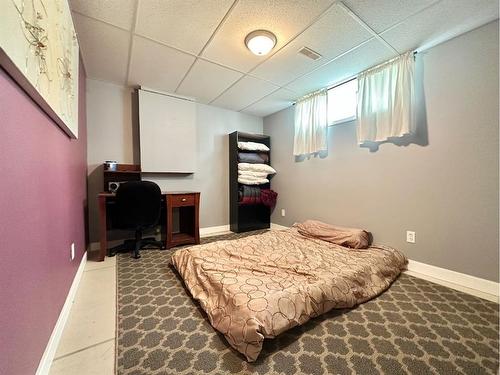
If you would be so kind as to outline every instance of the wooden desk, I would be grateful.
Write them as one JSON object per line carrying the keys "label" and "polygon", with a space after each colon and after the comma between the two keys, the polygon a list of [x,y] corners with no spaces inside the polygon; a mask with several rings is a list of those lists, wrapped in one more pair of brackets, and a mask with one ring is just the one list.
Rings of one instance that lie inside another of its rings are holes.
{"label": "wooden desk", "polygon": [[[163,199],[165,203],[166,215],[166,223],[161,223],[165,228],[165,245],[167,249],[180,245],[189,244],[200,244],[199,229],[199,206],[200,192],[178,191],[173,192],[162,192]],[[107,202],[115,198],[115,193],[103,192],[98,194],[100,239],[100,249],[96,261],[103,261],[107,253],[107,226],[108,222],[107,217]],[[173,232],[173,212],[174,208],[179,208],[179,227],[180,231],[176,233]]]}

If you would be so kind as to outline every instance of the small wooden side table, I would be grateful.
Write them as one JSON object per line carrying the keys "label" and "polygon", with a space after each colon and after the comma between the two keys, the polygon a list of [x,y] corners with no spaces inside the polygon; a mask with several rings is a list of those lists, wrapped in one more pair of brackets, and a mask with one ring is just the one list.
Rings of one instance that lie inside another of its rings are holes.
{"label": "small wooden side table", "polygon": [[[188,244],[200,244],[199,227],[199,210],[200,192],[191,192],[181,191],[179,192],[166,192],[166,209],[167,213],[166,222],[166,248],[169,249],[176,246]],[[179,208],[179,232],[173,232],[173,212],[174,208]]]}

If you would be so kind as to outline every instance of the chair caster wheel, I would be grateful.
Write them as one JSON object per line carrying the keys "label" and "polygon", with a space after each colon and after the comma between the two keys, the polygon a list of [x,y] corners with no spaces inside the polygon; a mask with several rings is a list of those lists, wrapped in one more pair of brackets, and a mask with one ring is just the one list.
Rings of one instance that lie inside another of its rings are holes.
{"label": "chair caster wheel", "polygon": [[132,258],[136,259],[140,259],[141,257],[141,255],[139,254],[134,254],[133,253]]}
{"label": "chair caster wheel", "polygon": [[166,246],[165,245],[161,245],[160,249],[163,250],[167,249],[166,248]]}

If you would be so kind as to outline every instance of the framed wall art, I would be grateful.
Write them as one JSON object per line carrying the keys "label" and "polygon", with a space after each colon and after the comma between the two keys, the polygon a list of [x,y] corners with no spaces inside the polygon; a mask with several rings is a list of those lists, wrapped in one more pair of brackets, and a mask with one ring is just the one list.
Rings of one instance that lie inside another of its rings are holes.
{"label": "framed wall art", "polygon": [[69,6],[67,0],[0,0],[0,65],[31,97],[70,137],[78,138],[78,106],[79,48]]}

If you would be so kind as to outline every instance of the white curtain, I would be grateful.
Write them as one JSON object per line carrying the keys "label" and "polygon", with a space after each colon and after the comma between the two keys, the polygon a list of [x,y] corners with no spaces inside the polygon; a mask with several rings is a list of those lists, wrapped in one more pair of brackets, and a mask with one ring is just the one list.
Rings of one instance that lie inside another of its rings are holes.
{"label": "white curtain", "polygon": [[414,57],[411,51],[393,60],[362,73],[358,77],[357,129],[358,143],[361,144],[368,141],[373,142],[385,141],[390,137],[400,137],[404,135],[413,133],[414,129],[413,113],[414,91]]}
{"label": "white curtain", "polygon": [[316,153],[327,149],[327,90],[320,90],[320,91],[307,95],[296,102],[295,109],[295,125],[294,148],[294,156]]}

